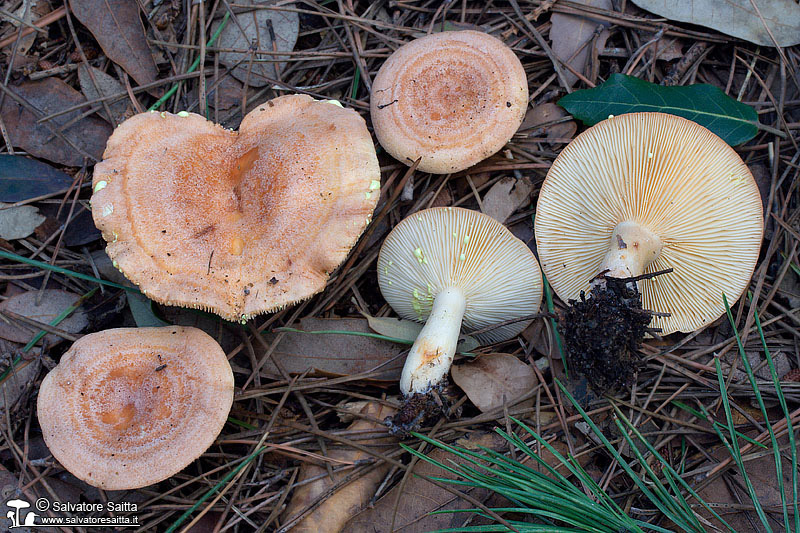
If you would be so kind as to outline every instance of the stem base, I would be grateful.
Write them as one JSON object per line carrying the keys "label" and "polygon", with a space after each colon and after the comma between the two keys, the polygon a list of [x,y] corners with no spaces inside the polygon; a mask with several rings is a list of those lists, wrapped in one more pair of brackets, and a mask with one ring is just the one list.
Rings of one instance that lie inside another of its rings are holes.
{"label": "stem base", "polygon": [[600,394],[616,390],[630,383],[639,368],[641,359],[640,350],[652,314],[642,308],[641,296],[635,286],[631,286],[624,281],[606,277],[607,281],[603,286],[595,286],[588,300],[582,292],[580,301],[572,300],[568,309],[560,319],[566,352],[571,368],[586,377],[593,390]]}

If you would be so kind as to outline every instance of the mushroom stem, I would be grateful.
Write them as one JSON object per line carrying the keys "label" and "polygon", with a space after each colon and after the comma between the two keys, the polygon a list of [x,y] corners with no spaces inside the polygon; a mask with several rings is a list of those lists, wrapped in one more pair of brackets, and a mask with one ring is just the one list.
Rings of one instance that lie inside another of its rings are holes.
{"label": "mushroom stem", "polygon": [[[630,278],[642,275],[647,266],[659,256],[662,248],[662,241],[658,236],[645,227],[633,221],[623,221],[614,228],[609,244],[608,250],[600,268],[600,276],[605,276],[617,278]],[[604,285],[604,281],[595,281],[595,285]]]}
{"label": "mushroom stem", "polygon": [[441,291],[435,296],[431,312],[427,321],[413,345],[405,362],[400,382],[401,392],[407,397],[417,393],[425,394],[446,376],[452,363],[459,336],[466,305],[465,295],[460,288],[450,287]]}

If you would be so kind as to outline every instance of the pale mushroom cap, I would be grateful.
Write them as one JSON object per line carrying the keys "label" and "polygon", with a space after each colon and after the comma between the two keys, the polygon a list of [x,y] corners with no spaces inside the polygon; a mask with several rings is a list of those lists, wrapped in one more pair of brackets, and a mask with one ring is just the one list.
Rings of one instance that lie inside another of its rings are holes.
{"label": "pale mushroom cap", "polygon": [[394,52],[379,70],[372,87],[370,110],[375,133],[381,145],[398,160],[409,165],[421,156],[418,170],[435,173],[452,173],[468,168],[497,152],[509,141],[521,124],[526,111],[528,96],[527,78],[521,63],[512,50],[495,37],[476,31],[449,31],[426,36],[407,43]]}
{"label": "pale mushroom cap", "polygon": [[379,196],[380,173],[374,147],[364,121],[355,111],[300,95],[281,97],[264,103],[245,117],[237,134],[194,114],[144,113],[125,121],[109,139],[104,161],[95,167],[92,206],[94,220],[108,244],[107,253],[125,275],[149,297],[161,303],[206,309],[233,321],[273,310],[306,298],[323,289],[331,271],[341,263],[369,221]]}
{"label": "pale mushroom cap", "polygon": [[[536,313],[541,302],[542,283],[539,265],[530,249],[499,222],[479,212],[462,208],[442,207],[420,211],[400,222],[386,238],[380,252],[377,266],[379,286],[385,299],[401,317],[422,322],[427,319],[435,296],[446,287],[458,287],[464,292],[466,308],[462,325],[466,331],[475,330]],[[475,336],[483,342],[498,342],[513,337],[523,330],[532,320],[526,320],[499,327]]]}
{"label": "pale mushroom cap", "polygon": [[81,337],[63,356],[60,362],[43,380],[38,398],[38,417],[46,444],[56,459],[75,476],[94,486],[109,490],[133,489],[156,483],[177,473],[198,457],[213,443],[226,421],[233,400],[234,384],[231,368],[221,347],[203,331],[188,327],[126,328],[108,330]]}
{"label": "pale mushroom cap", "polygon": [[579,135],[555,160],[541,189],[535,221],[535,234],[543,271],[561,300],[578,299],[581,291],[589,291],[591,282],[598,274],[614,228],[622,221],[637,222],[658,236],[664,245],[659,256],[645,270],[645,274],[674,267],[674,272],[639,282],[644,309],[671,313],[671,317],[654,317],[651,326],[663,329],[663,334],[694,331],[724,314],[723,292],[731,303],[739,298],[749,283],[759,253],[763,230],[762,204],[758,188],[747,166],[730,146],[701,125],[673,115],[657,113],[631,113],[607,119]]}

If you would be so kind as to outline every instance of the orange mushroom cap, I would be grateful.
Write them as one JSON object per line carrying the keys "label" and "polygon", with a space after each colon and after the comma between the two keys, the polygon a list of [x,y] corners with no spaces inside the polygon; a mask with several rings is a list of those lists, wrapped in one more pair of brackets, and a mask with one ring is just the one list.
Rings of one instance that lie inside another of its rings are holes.
{"label": "orange mushroom cap", "polygon": [[109,490],[133,489],[156,483],[175,474],[201,455],[213,442],[225,424],[233,399],[234,384],[231,368],[221,347],[203,331],[188,327],[128,328],[107,330],[81,337],[63,356],[60,362],[43,380],[38,397],[38,417],[46,444],[56,459],[75,476],[94,486]]}
{"label": "orange mushroom cap", "polygon": [[192,112],[139,114],[124,122],[109,139],[103,160],[94,171],[92,205],[93,217],[108,244],[107,253],[123,273],[149,297],[161,303],[206,309],[230,320],[239,320],[302,300],[323,289],[331,271],[341,263],[369,221],[379,196],[380,174],[374,146],[363,119],[355,111],[296,94],[268,101],[245,116],[238,132],[225,129]]}
{"label": "orange mushroom cap", "polygon": [[522,123],[527,108],[528,92],[527,77],[519,59],[502,41],[485,33],[474,31],[448,31],[427,36],[407,43],[394,52],[379,70],[372,87],[371,116],[375,133],[381,145],[399,161],[409,164],[421,157],[418,170],[434,173],[452,173],[468,168],[497,152],[508,142]]}

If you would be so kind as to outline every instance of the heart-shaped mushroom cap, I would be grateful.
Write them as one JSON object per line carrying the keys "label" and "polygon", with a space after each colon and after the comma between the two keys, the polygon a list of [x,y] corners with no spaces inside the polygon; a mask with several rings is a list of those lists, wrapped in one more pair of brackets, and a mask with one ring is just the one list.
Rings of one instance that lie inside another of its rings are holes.
{"label": "heart-shaped mushroom cap", "polygon": [[220,345],[200,329],[188,327],[124,328],[107,330],[82,337],[63,355],[61,361],[43,380],[38,397],[38,417],[46,444],[57,460],[74,475],[92,485],[110,490],[138,488],[166,479],[181,470],[204,452],[214,441],[225,423],[233,401],[234,383],[231,368]]}
{"label": "heart-shaped mushroom cap", "polygon": [[379,196],[380,174],[374,146],[363,119],[355,111],[297,94],[268,101],[245,116],[238,132],[227,130],[194,113],[144,113],[125,121],[109,139],[103,162],[96,166],[93,182],[92,208],[94,219],[108,243],[107,253],[122,272],[154,300],[165,304],[206,309],[234,321],[300,301],[323,289],[331,271],[341,263],[369,221]]}

